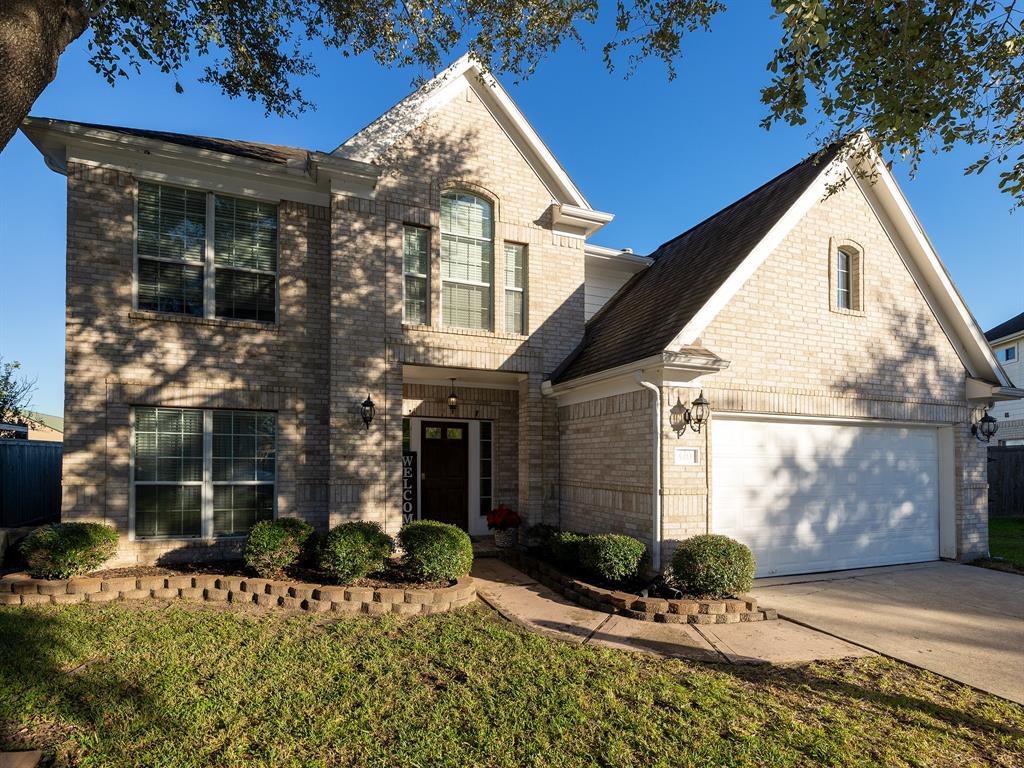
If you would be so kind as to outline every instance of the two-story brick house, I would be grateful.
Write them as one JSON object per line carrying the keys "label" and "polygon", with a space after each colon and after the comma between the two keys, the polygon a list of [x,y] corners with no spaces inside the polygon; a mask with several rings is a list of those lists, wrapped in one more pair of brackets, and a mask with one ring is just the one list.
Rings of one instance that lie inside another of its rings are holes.
{"label": "two-story brick house", "polygon": [[[713,529],[750,542],[767,574],[984,554],[987,549],[984,448],[969,432],[982,407],[1016,395],[887,171],[874,182],[856,178],[826,195],[851,163],[833,150],[806,161],[645,257],[587,243],[612,216],[591,206],[501,87],[465,58],[332,152],[33,118],[23,127],[51,168],[68,176],[67,379],[63,517],[107,521],[123,533],[121,559],[141,562],[235,552],[252,522],[274,515],[301,516],[323,529],[349,519],[375,519],[393,534],[409,514],[455,522],[475,535],[487,532],[483,513],[501,501],[517,507],[528,520],[582,530],[625,531],[650,542],[656,565],[680,538]],[[683,409],[703,389],[711,420],[675,435]],[[362,417],[366,400],[376,409],[368,425]]]}

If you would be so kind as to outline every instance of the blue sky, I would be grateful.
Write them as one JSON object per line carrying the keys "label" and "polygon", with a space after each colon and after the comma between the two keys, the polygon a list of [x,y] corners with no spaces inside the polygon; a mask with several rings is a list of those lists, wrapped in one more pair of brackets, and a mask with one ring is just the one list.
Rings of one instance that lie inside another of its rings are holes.
{"label": "blue sky", "polygon": [[[669,81],[660,62],[648,61],[630,81],[603,69],[600,50],[611,15],[606,8],[602,26],[587,33],[588,51],[569,45],[546,60],[530,80],[521,84],[501,80],[592,204],[617,216],[593,241],[644,253],[748,192],[815,149],[809,128],[779,127],[766,132],[757,125],[764,112],[758,96],[778,33],[767,12],[730,11],[716,18],[714,33],[689,37],[676,81]],[[330,150],[405,95],[416,72],[385,70],[366,57],[347,59],[323,52],[316,56],[321,76],[302,85],[319,109],[295,119],[266,118],[257,104],[224,98],[216,89],[183,75],[184,95],[175,94],[172,79],[151,69],[111,89],[88,65],[84,38],[63,55],[57,78],[35,103],[33,115],[235,138]],[[65,179],[48,170],[30,143],[20,133],[0,154],[0,258],[5,276],[0,312],[0,356],[21,361],[27,375],[38,377],[35,407],[55,415],[63,412]],[[985,329],[1024,310],[1024,212],[1010,213],[1010,199],[997,191],[995,176],[964,177],[961,170],[978,154],[968,149],[927,158],[914,180],[897,164],[896,175],[976,318]]]}

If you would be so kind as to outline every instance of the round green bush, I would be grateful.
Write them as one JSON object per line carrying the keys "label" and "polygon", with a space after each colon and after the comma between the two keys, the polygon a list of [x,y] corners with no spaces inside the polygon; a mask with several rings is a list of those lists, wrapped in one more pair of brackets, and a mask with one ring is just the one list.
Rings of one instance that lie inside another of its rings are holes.
{"label": "round green bush", "polygon": [[473,559],[472,543],[468,535],[457,526],[430,520],[419,520],[407,524],[398,532],[398,543],[405,552],[404,564],[415,576],[425,581],[450,581],[467,574],[472,567]]}
{"label": "round green bush", "polygon": [[566,531],[557,531],[549,538],[545,548],[546,554],[554,564],[573,569],[578,568],[580,560],[580,546],[586,537],[582,534]]}
{"label": "round green bush", "polygon": [[97,523],[59,523],[40,527],[31,532],[20,545],[20,550],[27,563],[30,574],[35,578],[62,579],[90,572],[98,568],[117,552],[118,534],[112,527]]}
{"label": "round green bush", "polygon": [[647,549],[644,543],[630,536],[617,534],[600,534],[585,537],[578,543],[579,564],[586,573],[604,582],[611,583],[621,583],[638,578],[646,561]]}
{"label": "round green bush", "polygon": [[304,521],[294,518],[285,517],[274,520],[264,520],[254,525],[247,539],[244,555],[245,563],[259,576],[265,578],[280,578],[288,568],[303,561],[308,561],[315,544],[316,538],[314,529]]}
{"label": "round green bush", "polygon": [[325,538],[320,553],[320,565],[322,569],[341,583],[348,583],[384,569],[388,559],[394,550],[394,542],[381,528],[377,522],[355,521],[342,524],[331,530]]}
{"label": "round green bush", "polygon": [[681,589],[692,595],[719,598],[749,591],[752,586],[755,569],[755,559],[748,547],[726,536],[714,534],[696,536],[682,542],[676,550],[672,559],[673,576]]}

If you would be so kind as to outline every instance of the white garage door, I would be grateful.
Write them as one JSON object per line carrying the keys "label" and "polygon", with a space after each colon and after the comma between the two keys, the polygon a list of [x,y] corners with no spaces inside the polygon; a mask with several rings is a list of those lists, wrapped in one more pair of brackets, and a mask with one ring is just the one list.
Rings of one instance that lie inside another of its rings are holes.
{"label": "white garage door", "polygon": [[754,420],[720,417],[712,421],[712,529],[750,546],[757,560],[758,577],[936,560],[939,554],[938,446],[936,429],[799,421]]}

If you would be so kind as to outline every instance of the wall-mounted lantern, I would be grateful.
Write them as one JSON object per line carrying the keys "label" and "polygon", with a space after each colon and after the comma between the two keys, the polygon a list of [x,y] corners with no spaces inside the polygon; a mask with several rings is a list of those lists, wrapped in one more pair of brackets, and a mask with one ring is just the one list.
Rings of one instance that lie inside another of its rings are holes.
{"label": "wall-mounted lantern", "polygon": [[988,443],[998,430],[997,420],[988,413],[988,409],[983,409],[983,416],[971,426],[971,432],[979,441]]}
{"label": "wall-mounted lantern", "polygon": [[455,391],[455,377],[450,378],[451,386],[451,390],[447,398],[447,404],[450,412],[454,415],[458,407],[458,397]]}
{"label": "wall-mounted lantern", "polygon": [[681,437],[688,425],[696,433],[700,433],[702,427],[708,420],[711,411],[709,403],[701,390],[699,396],[692,402],[690,407],[683,405],[677,395],[677,402],[670,410],[670,426],[676,433],[677,437]]}
{"label": "wall-mounted lantern", "polygon": [[362,402],[359,409],[361,418],[365,426],[367,432],[375,414],[375,405],[368,393],[367,398]]}

